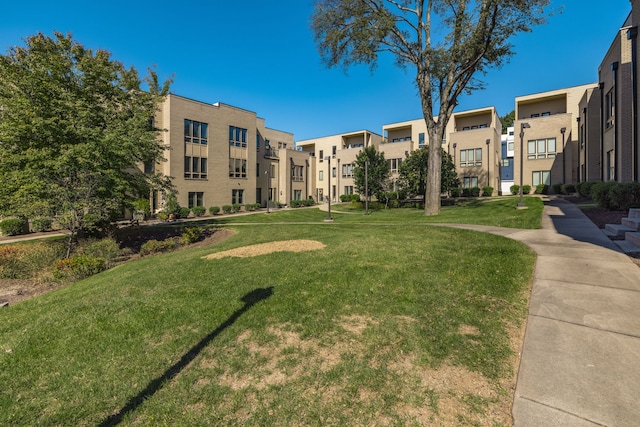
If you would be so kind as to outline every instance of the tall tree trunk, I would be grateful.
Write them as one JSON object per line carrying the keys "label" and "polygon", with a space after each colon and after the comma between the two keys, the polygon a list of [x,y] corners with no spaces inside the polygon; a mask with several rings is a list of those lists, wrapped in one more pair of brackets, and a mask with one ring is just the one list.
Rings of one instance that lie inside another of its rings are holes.
{"label": "tall tree trunk", "polygon": [[429,136],[429,146],[428,167],[426,179],[425,192],[425,205],[424,212],[426,216],[438,215],[440,213],[441,197],[441,181],[442,135],[443,133],[441,129],[442,125],[437,121],[434,126],[428,126]]}

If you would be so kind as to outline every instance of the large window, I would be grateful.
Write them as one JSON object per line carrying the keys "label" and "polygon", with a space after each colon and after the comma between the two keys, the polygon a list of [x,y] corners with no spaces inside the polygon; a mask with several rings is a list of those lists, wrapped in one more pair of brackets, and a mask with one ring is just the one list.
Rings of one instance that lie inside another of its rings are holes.
{"label": "large window", "polygon": [[396,158],[392,159],[388,159],[387,162],[389,168],[392,173],[398,172],[398,170],[401,164],[402,160],[402,158]]}
{"label": "large window", "polygon": [[464,177],[463,180],[463,188],[473,188],[478,187],[478,178],[477,176],[475,177]]}
{"label": "large window", "polygon": [[208,158],[185,156],[184,165],[184,179],[206,179],[208,175],[207,171],[208,169]]}
{"label": "large window", "polygon": [[229,158],[229,178],[247,178],[247,160],[241,159]]}
{"label": "large window", "polygon": [[482,150],[483,149],[479,148],[474,149],[460,150],[460,167],[482,166]]}
{"label": "large window", "polygon": [[294,190],[294,196],[293,194],[294,200],[302,200],[302,190]]}
{"label": "large window", "polygon": [[605,101],[605,125],[606,129],[607,129],[614,125],[615,121],[615,93],[613,88],[606,94]]}
{"label": "large window", "polygon": [[320,170],[319,173],[319,178],[318,176],[319,181],[323,181],[324,174],[322,173],[325,171]]}
{"label": "large window", "polygon": [[354,187],[352,186],[344,186],[344,194],[348,195],[350,194],[354,194]]}
{"label": "large window", "polygon": [[302,181],[304,180],[303,171],[304,173],[303,166],[293,166],[292,171],[292,177],[293,181]]}
{"label": "large window", "polygon": [[232,192],[232,204],[244,204],[244,190],[242,189],[233,189]]}
{"label": "large window", "polygon": [[548,171],[533,171],[532,174],[532,184],[534,187],[540,184],[550,185],[550,171],[546,170]]}
{"label": "large window", "polygon": [[204,206],[204,193],[202,192],[189,192],[188,195],[188,206],[191,210],[194,206]]}
{"label": "large window", "polygon": [[349,178],[353,177],[353,165],[351,164],[343,164],[342,167],[342,177],[345,178]]}
{"label": "large window", "polygon": [[229,145],[238,147],[247,148],[247,129],[237,127],[233,126],[229,126]]}
{"label": "large window", "polygon": [[197,144],[207,144],[208,140],[208,124],[206,123],[185,119],[184,122],[184,141]]}
{"label": "large window", "polygon": [[425,133],[419,133],[419,148],[424,148],[425,144]]}
{"label": "large window", "polygon": [[548,138],[546,139],[529,140],[528,143],[527,155],[529,160],[538,159],[544,159],[548,158],[551,159],[556,157],[556,138]]}

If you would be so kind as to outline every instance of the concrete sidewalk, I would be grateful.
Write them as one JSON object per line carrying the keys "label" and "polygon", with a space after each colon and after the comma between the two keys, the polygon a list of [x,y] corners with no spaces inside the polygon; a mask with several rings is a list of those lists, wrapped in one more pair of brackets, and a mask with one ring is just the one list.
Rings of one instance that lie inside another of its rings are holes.
{"label": "concrete sidewalk", "polygon": [[525,337],[513,408],[514,426],[640,426],[640,269],[574,205],[561,199],[551,199],[544,207],[542,230],[517,230],[478,226],[454,226],[498,234],[523,242],[532,248],[538,255],[535,271]]}

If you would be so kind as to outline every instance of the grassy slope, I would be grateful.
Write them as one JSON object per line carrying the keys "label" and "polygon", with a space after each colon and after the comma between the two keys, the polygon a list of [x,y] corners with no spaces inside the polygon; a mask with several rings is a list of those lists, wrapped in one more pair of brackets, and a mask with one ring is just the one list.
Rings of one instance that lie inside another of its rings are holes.
{"label": "grassy slope", "polygon": [[[126,407],[122,418],[126,423],[209,424],[369,424],[378,418],[404,424],[417,418],[398,410],[399,405],[427,406],[435,413],[443,396],[388,367],[403,356],[424,369],[453,364],[481,374],[492,384],[511,372],[508,328],[521,322],[526,311],[526,292],[532,273],[534,254],[520,244],[494,236],[407,223],[400,228],[353,224],[348,227],[261,225],[242,227],[237,235],[220,245],[142,259],[49,294],[4,309],[0,313],[0,425],[96,425]],[[250,244],[296,238],[316,239],[328,245],[323,251],[300,253],[279,253],[247,259],[202,260],[202,254]],[[240,313],[244,294],[259,288],[272,288],[273,295]],[[355,319],[364,324],[362,333],[354,334],[345,329],[344,319]],[[290,373],[290,381],[268,381],[275,372]],[[313,358],[324,349],[336,354],[337,360]],[[459,331],[464,324],[477,329],[472,338]],[[288,344],[282,334],[293,334],[299,341]],[[179,364],[193,350],[186,367]],[[251,346],[240,339],[250,335]]]}

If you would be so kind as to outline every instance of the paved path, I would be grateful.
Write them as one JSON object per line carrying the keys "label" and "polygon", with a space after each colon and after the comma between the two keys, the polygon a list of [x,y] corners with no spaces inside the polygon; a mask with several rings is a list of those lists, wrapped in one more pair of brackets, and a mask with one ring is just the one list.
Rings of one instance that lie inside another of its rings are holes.
{"label": "paved path", "polygon": [[452,225],[501,235],[523,242],[532,248],[538,255],[535,269],[529,313],[513,408],[514,426],[640,426],[640,268],[634,264],[573,204],[557,199],[547,203],[544,209],[542,230],[520,230],[478,226]]}

